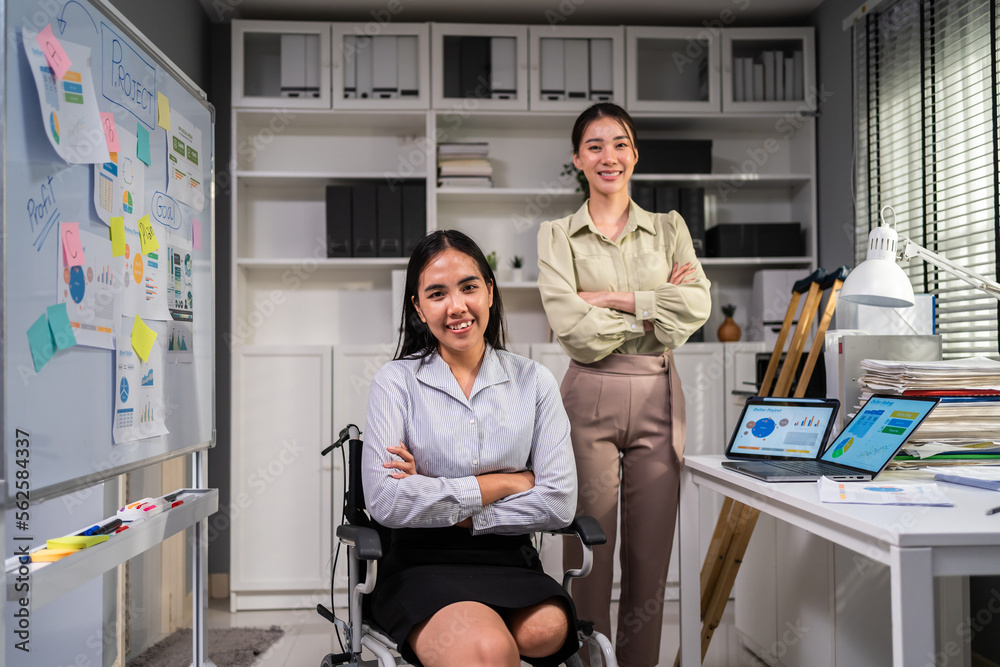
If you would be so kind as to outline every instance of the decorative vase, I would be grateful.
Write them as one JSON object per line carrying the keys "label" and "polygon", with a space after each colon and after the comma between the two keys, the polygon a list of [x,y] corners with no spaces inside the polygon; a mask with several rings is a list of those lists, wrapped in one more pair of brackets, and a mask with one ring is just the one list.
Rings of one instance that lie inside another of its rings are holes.
{"label": "decorative vase", "polygon": [[737,323],[732,318],[727,316],[718,329],[717,334],[718,340],[721,342],[732,342],[739,341],[741,337],[741,329]]}
{"label": "decorative vase", "polygon": [[524,271],[523,267],[519,268],[511,268],[511,281],[515,283],[522,282],[524,279]]}

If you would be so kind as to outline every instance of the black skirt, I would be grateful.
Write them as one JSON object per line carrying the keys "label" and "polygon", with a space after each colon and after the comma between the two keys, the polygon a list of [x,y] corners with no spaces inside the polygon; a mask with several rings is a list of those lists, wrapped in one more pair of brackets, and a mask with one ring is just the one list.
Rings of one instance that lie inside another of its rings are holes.
{"label": "black skirt", "polygon": [[398,529],[392,531],[388,552],[379,562],[376,586],[370,598],[370,611],[373,619],[396,643],[403,658],[415,665],[421,665],[407,640],[413,628],[450,604],[465,601],[475,601],[489,606],[506,618],[507,612],[535,605],[555,597],[567,610],[569,630],[565,644],[555,655],[544,658],[521,658],[526,662],[538,666],[558,665],[578,650],[574,609],[571,598],[561,585],[543,571],[537,552],[531,544],[529,536],[473,535],[466,528],[450,527],[427,529]]}

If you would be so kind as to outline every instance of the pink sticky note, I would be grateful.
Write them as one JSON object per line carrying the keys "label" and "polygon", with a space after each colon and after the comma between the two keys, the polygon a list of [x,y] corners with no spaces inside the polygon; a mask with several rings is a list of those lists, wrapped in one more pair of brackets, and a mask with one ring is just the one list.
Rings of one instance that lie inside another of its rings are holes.
{"label": "pink sticky note", "polygon": [[61,231],[64,259],[66,267],[82,266],[85,260],[84,253],[79,235],[78,222],[65,222],[61,224]]}
{"label": "pink sticky note", "polygon": [[193,250],[198,251],[202,249],[202,230],[200,221],[196,219],[192,219],[193,235]]}
{"label": "pink sticky note", "polygon": [[100,112],[102,126],[106,139],[109,152],[115,153],[119,152],[120,148],[119,141],[115,125],[114,116],[114,112]]}
{"label": "pink sticky note", "polygon": [[54,35],[50,23],[35,37],[37,42],[41,48],[50,67],[54,70],[57,79],[62,79],[71,66],[71,62],[69,58],[58,39]]}

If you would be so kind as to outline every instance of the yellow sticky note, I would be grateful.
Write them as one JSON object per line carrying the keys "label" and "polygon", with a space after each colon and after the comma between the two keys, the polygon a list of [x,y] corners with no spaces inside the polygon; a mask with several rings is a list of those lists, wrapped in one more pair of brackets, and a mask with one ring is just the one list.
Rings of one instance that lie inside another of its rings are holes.
{"label": "yellow sticky note", "polygon": [[169,100],[164,94],[158,92],[158,125],[168,131],[171,131],[171,124]]}
{"label": "yellow sticky note", "polygon": [[112,253],[113,257],[123,256],[126,251],[126,245],[124,227],[124,217],[110,217],[110,235],[112,246]]}
{"label": "yellow sticky note", "polygon": [[137,314],[134,321],[131,334],[131,340],[132,346],[144,364],[148,359],[153,346],[158,334],[145,324]]}
{"label": "yellow sticky note", "polygon": [[67,536],[47,540],[46,545],[48,549],[83,549],[108,540],[109,535],[102,535],[86,536],[81,535],[77,536]]}
{"label": "yellow sticky note", "polygon": [[141,254],[146,255],[159,249],[158,242],[152,224],[147,214],[138,220],[138,227],[141,243]]}

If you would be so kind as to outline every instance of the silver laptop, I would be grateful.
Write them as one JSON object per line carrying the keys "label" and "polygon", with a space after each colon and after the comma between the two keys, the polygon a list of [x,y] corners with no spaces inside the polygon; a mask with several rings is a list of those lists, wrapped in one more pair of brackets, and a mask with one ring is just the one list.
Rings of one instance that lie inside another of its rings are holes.
{"label": "silver laptop", "polygon": [[[829,422],[824,422],[826,412],[817,410],[817,417],[806,417],[807,405],[780,405],[783,410],[795,412],[781,415],[778,421],[764,413],[770,403],[763,399],[750,399],[744,408],[740,423],[731,438],[725,455],[732,460],[723,461],[722,466],[765,481],[813,481],[825,476],[838,481],[864,481],[873,479],[884,469],[913,432],[937,404],[939,399],[932,397],[909,397],[877,395],[871,397],[824,452],[822,447],[827,441],[836,409],[829,415]],[[825,430],[823,437],[818,438],[817,419]]]}

